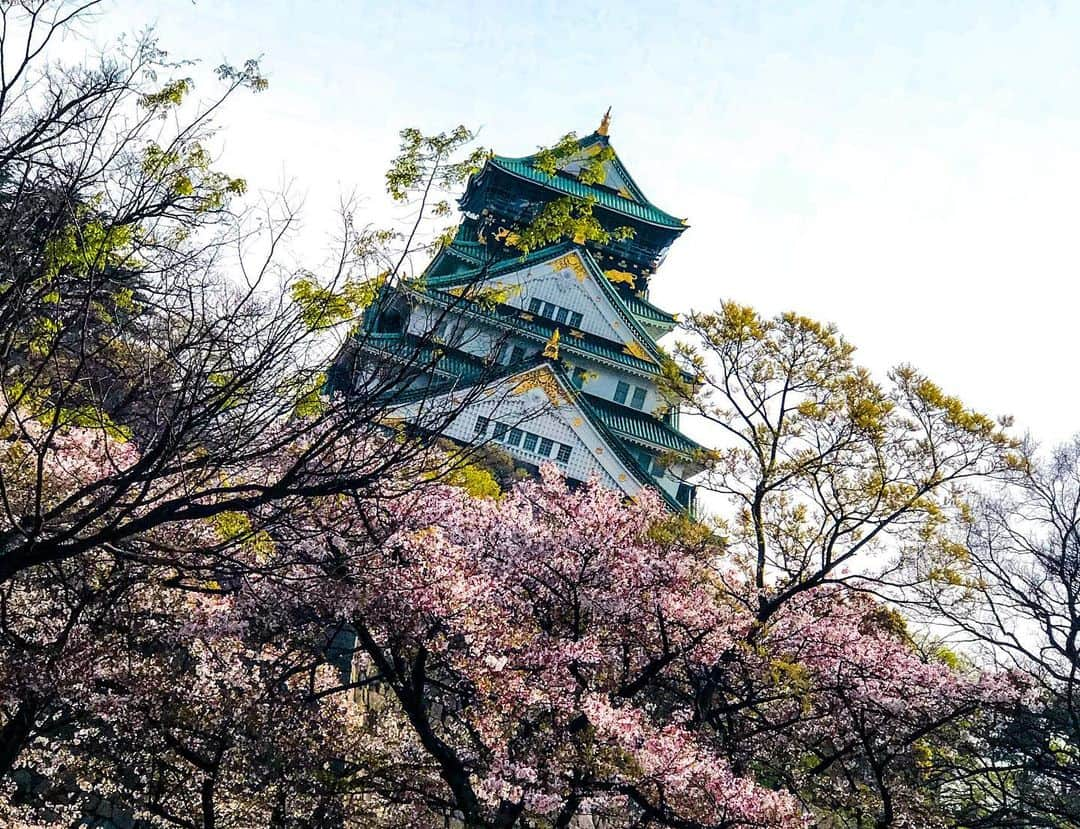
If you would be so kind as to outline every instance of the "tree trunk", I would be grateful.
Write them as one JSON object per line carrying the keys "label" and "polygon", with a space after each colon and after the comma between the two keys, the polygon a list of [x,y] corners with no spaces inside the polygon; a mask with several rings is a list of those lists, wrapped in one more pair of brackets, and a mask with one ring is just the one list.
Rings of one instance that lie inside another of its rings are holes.
{"label": "tree trunk", "polygon": [[35,701],[23,700],[19,705],[15,713],[0,731],[0,775],[5,775],[10,772],[25,746],[33,730],[39,707]]}

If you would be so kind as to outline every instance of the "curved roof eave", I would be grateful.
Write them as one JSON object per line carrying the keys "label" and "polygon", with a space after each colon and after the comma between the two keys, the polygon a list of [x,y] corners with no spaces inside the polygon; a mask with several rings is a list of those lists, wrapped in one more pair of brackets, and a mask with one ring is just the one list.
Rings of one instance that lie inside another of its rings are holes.
{"label": "curved roof eave", "polygon": [[486,163],[512,177],[565,193],[571,196],[594,198],[598,207],[627,218],[667,230],[681,232],[689,226],[686,222],[647,202],[641,203],[585,185],[575,180],[552,176],[535,169],[527,160],[494,156]]}

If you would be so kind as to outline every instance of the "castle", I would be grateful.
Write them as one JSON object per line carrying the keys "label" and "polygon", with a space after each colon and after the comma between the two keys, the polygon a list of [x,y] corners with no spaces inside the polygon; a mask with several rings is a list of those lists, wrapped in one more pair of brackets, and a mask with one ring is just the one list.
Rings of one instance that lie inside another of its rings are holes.
{"label": "castle", "polygon": [[[631,496],[648,487],[657,490],[672,509],[693,511],[695,489],[689,479],[701,469],[694,457],[701,448],[679,430],[679,414],[658,389],[665,362],[656,340],[674,329],[676,318],[648,301],[650,281],[687,223],[650,203],[610,146],[608,114],[599,128],[561,156],[553,173],[534,156],[512,158],[493,155],[469,180],[459,203],[463,218],[451,243],[440,249],[419,279],[389,286],[353,342],[346,369],[340,357],[335,371],[354,385],[377,365],[413,359],[425,367],[390,402],[396,418],[418,424],[441,404],[454,413],[437,427],[440,434],[462,445],[497,444],[519,466],[533,471],[546,461],[554,464],[572,481],[598,480]],[[546,204],[569,199],[587,205],[604,232],[600,240],[582,235],[523,254],[512,243]]]}

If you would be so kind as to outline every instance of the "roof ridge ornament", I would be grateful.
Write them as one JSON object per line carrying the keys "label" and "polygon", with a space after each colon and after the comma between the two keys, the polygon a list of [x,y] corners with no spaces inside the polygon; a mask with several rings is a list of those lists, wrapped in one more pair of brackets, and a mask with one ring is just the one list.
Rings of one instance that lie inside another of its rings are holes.
{"label": "roof ridge ornament", "polygon": [[602,118],[600,125],[596,131],[597,134],[605,137],[609,135],[611,112],[611,107],[609,106]]}
{"label": "roof ridge ornament", "polygon": [[543,355],[545,358],[557,360],[559,356],[560,330],[557,327],[547,342],[543,351]]}

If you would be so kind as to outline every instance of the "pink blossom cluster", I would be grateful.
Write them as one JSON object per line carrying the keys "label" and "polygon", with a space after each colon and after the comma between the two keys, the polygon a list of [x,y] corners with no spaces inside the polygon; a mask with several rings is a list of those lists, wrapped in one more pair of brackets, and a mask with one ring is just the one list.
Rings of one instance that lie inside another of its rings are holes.
{"label": "pink blossom cluster", "polygon": [[615,793],[625,817],[663,792],[664,809],[708,825],[737,822],[749,825],[792,826],[802,823],[802,811],[790,795],[765,789],[748,777],[734,774],[727,760],[680,724],[691,718],[688,710],[667,711],[663,719],[650,712],[647,698],[633,687],[654,670],[659,677],[689,662],[704,664],[730,648],[749,622],[720,599],[706,576],[708,561],[699,548],[652,539],[649,529],[667,518],[661,503],[649,494],[627,506],[619,495],[594,484],[572,491],[551,467],[537,481],[522,483],[502,499],[475,499],[456,489],[433,490],[391,503],[388,522],[395,527],[374,558],[366,557],[361,566],[372,578],[358,581],[354,609],[381,642],[422,644],[443,673],[439,675],[459,688],[456,712],[483,744],[467,748],[476,759],[478,792],[493,808],[506,799],[520,799],[533,814],[551,819],[573,793],[573,778],[587,779],[589,791]]}
{"label": "pink blossom cluster", "polygon": [[[658,499],[648,493],[631,502],[593,482],[573,489],[549,466],[537,480],[522,482],[500,498],[474,498],[461,489],[401,474],[356,493],[297,499],[223,521],[218,517],[159,525],[129,540],[124,557],[103,548],[64,565],[53,581],[20,578],[7,598],[0,676],[0,709],[8,719],[28,703],[77,713],[79,744],[43,737],[33,745],[41,767],[58,775],[86,764],[85,741],[96,741],[95,773],[129,799],[156,774],[156,757],[168,755],[180,766],[212,755],[223,798],[221,826],[265,822],[276,798],[306,799],[334,762],[353,768],[349,808],[369,825],[422,826],[460,806],[465,784],[489,818],[511,807],[538,823],[571,811],[602,817],[612,829],[644,820],[687,826],[797,827],[812,821],[820,768],[841,768],[865,790],[913,758],[914,744],[962,713],[1016,698],[1012,679],[965,669],[920,648],[881,602],[840,588],[816,588],[795,595],[763,624],[754,617],[754,588],[716,539],[671,531],[671,519]],[[45,447],[46,478],[52,502],[138,462],[138,452],[99,434],[74,429],[55,433]],[[347,628],[358,634],[350,679],[345,679],[325,659],[326,636]],[[279,468],[235,470],[235,480],[273,481]],[[197,809],[196,793],[178,791],[172,810]],[[7,467],[22,470],[24,457],[16,441],[8,445]],[[896,807],[901,820],[922,821],[916,805]],[[89,610],[72,611],[82,596],[95,596]],[[28,426],[23,449],[43,434]],[[453,791],[451,766],[463,772]]]}

